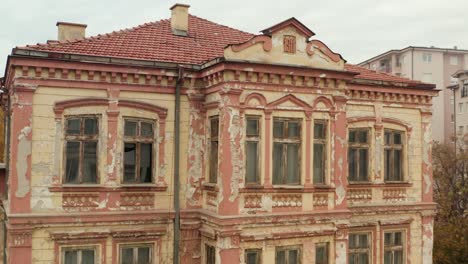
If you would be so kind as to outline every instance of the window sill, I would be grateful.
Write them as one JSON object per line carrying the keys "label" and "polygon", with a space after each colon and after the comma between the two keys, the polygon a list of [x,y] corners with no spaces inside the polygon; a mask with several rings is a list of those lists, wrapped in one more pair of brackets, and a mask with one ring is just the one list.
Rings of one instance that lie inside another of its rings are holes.
{"label": "window sill", "polygon": [[362,188],[381,187],[412,187],[413,185],[412,183],[408,182],[388,182],[380,183],[362,182],[349,182],[348,185],[349,187],[354,188]]}
{"label": "window sill", "polygon": [[216,183],[205,183],[202,185],[202,189],[208,191],[215,191],[215,192],[219,191],[219,189]]}
{"label": "window sill", "polygon": [[66,185],[48,187],[50,192],[146,192],[163,192],[167,190],[167,186],[145,185],[137,185],[133,184],[131,185],[124,185],[112,187],[107,187],[100,185]]}
{"label": "window sill", "polygon": [[258,186],[241,188],[239,191],[241,193],[303,193],[326,192],[334,192],[336,188],[330,187],[332,186],[325,185],[310,187],[305,187],[302,185],[293,186],[283,185],[275,185],[271,187]]}

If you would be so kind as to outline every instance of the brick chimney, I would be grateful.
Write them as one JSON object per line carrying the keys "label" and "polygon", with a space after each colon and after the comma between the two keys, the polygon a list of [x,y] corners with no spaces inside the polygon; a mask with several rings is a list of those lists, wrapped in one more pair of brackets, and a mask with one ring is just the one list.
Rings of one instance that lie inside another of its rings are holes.
{"label": "brick chimney", "polygon": [[74,40],[81,39],[85,38],[85,33],[87,25],[85,24],[81,24],[65,22],[57,22],[56,26],[58,27],[58,39],[59,41],[70,40]]}
{"label": "brick chimney", "polygon": [[175,4],[169,9],[173,12],[171,12],[171,27],[173,34],[180,36],[187,36],[188,34],[188,10],[190,6],[185,4]]}

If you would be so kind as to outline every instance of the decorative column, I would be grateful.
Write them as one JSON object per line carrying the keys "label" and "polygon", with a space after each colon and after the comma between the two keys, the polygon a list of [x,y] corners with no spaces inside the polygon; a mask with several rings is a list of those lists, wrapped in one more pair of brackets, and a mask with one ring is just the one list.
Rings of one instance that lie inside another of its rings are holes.
{"label": "decorative column", "polygon": [[434,218],[435,212],[427,215],[423,213],[422,216],[422,254],[421,254],[423,262],[421,263],[426,264],[432,264],[433,254],[433,238],[434,240],[433,232],[433,228]]}
{"label": "decorative column", "polygon": [[422,145],[422,198],[422,202],[433,203],[433,184],[432,161],[432,127],[431,129],[432,115],[431,110],[421,111],[421,117]]}
{"label": "decorative column", "polygon": [[311,123],[312,117],[312,113],[310,112],[306,112],[306,140],[305,144],[306,150],[306,156],[305,158],[306,162],[305,183],[305,185],[304,183],[305,188],[311,188],[313,185],[311,180],[311,176],[312,170],[311,165],[313,164],[313,160],[311,158],[311,149],[313,148],[311,135],[312,133],[312,121]]}
{"label": "decorative column", "polygon": [[347,207],[346,195],[347,183],[347,162],[346,139],[347,126],[346,115],[346,98],[339,96],[334,96],[335,106],[335,112],[331,113],[332,120],[332,145],[334,149],[334,157],[332,157],[333,175],[332,175],[335,187],[335,209],[346,209]]}
{"label": "decorative column", "polygon": [[272,113],[272,110],[265,110],[265,138],[264,142],[265,146],[265,156],[264,161],[265,165],[264,186],[266,188],[272,188],[271,173],[271,164],[270,162],[272,158],[271,152],[272,153],[271,147],[272,137],[272,121],[271,117]]}
{"label": "decorative column", "polygon": [[119,114],[118,99],[120,92],[120,90],[112,89],[108,89],[107,92],[108,93],[109,103],[107,113],[108,124],[107,152],[107,176],[104,183],[109,183],[113,185],[117,184],[117,175],[116,171],[117,165],[116,163],[118,159],[117,158],[118,152],[117,154],[118,118]]}
{"label": "decorative column", "polygon": [[204,95],[200,94],[188,94],[189,104],[189,125],[188,129],[189,133],[188,143],[187,170],[186,207],[191,209],[194,208],[201,208],[202,202],[202,192],[201,185],[204,173],[204,168],[205,148],[206,144],[205,139],[205,114],[206,112],[203,106],[204,100]]}
{"label": "decorative column", "polygon": [[239,105],[239,97],[242,91],[238,89],[230,89],[228,88],[220,92],[221,97],[219,121],[220,122],[219,145],[218,186],[220,190],[218,196],[218,213],[221,215],[236,215],[239,211],[239,180],[243,175],[243,146],[241,142],[244,124],[241,124]]}
{"label": "decorative column", "polygon": [[241,263],[240,256],[241,251],[240,250],[240,234],[238,234],[236,230],[231,232],[225,232],[221,233],[218,237],[217,244],[217,248],[219,248],[219,255],[220,263],[225,264],[236,264]]}
{"label": "decorative column", "polygon": [[8,226],[7,229],[7,263],[15,264],[18,263],[32,263],[32,228],[17,228],[13,229],[12,226]]}
{"label": "decorative column", "polygon": [[347,264],[347,259],[348,239],[348,230],[346,226],[337,226],[337,230],[335,234],[335,263],[338,264]]}
{"label": "decorative column", "polygon": [[11,103],[11,110],[10,147],[9,180],[9,198],[10,208],[9,213],[15,214],[20,213],[31,213],[30,203],[31,197],[31,165],[32,143],[32,123],[33,97],[36,87],[23,85],[13,87],[15,96]]}

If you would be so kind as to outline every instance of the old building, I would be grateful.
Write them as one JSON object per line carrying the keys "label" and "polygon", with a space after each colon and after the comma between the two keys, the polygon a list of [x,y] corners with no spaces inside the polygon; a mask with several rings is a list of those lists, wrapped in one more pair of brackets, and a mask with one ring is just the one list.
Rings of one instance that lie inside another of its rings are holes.
{"label": "old building", "polygon": [[108,34],[85,38],[85,24],[58,23],[59,41],[14,48],[8,60],[3,90],[8,96],[8,197],[4,202],[7,214],[7,263],[171,263],[179,258],[181,263],[317,263],[431,263],[433,218],[431,154],[431,104],[436,92],[434,86],[346,64],[342,56],[330,50],[311,30],[293,17],[253,35],[188,14],[188,6],[177,4],[171,8],[171,18]]}
{"label": "old building", "polygon": [[393,50],[380,54],[361,63],[359,65],[370,69],[392,74],[414,80],[419,80],[428,83],[433,83],[440,92],[438,97],[434,98],[433,103],[433,140],[443,143],[451,143],[454,135],[453,124],[454,124],[453,99],[452,93],[445,88],[450,85],[453,85],[456,81],[452,76],[456,71],[468,69],[468,50],[458,49],[456,46],[450,49],[433,47],[422,47],[411,46],[398,50]]}

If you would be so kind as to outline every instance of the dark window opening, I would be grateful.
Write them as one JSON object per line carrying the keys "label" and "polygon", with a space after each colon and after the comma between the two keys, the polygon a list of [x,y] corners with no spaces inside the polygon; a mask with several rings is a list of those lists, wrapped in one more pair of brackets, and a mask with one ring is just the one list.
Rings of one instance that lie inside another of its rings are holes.
{"label": "dark window opening", "polygon": [[280,247],[276,248],[276,257],[275,264],[300,264],[301,262],[301,251],[299,247]]}
{"label": "dark window opening", "polygon": [[210,157],[209,178],[209,183],[217,183],[218,171],[218,156],[219,140],[218,135],[219,137],[219,119],[217,116],[215,117],[210,118]]}
{"label": "dark window opening", "polygon": [[368,173],[369,159],[369,133],[368,129],[354,129],[349,131],[348,148],[348,178],[350,182],[365,182],[369,181]]}
{"label": "dark window opening", "polygon": [[248,116],[246,119],[246,128],[245,157],[246,157],[245,182],[247,184],[260,184],[259,167],[259,156],[260,134],[260,126],[258,117]]}
{"label": "dark window opening", "polygon": [[384,163],[385,181],[403,181],[403,142],[404,138],[403,133],[399,131],[389,130],[385,130],[384,135],[385,146],[384,147]]}
{"label": "dark window opening", "polygon": [[121,246],[120,253],[120,264],[151,264],[153,263],[152,258],[152,247],[149,245],[131,246],[133,245],[124,245],[126,246]]}
{"label": "dark window opening", "polygon": [[370,262],[371,250],[369,241],[370,235],[366,233],[362,234],[349,234],[349,247],[348,264],[369,264]]}
{"label": "dark window opening", "polygon": [[314,134],[313,157],[313,184],[326,184],[326,159],[327,153],[326,155],[327,149],[326,147],[327,143],[327,129],[326,120],[316,120],[314,123]]}
{"label": "dark window opening", "polygon": [[82,248],[84,249],[64,249],[63,252],[63,263],[66,264],[94,264],[95,262],[95,249],[91,248],[85,248],[87,249]]}
{"label": "dark window opening", "polygon": [[154,127],[153,123],[149,121],[126,119],[124,122],[124,166],[123,168],[124,172],[123,183],[149,183],[153,182],[153,148],[155,140],[154,137]]}
{"label": "dark window opening", "polygon": [[86,116],[80,117],[71,117],[66,119],[65,148],[65,172],[64,183],[71,184],[90,184],[97,183],[97,158],[98,136],[98,117]]}

